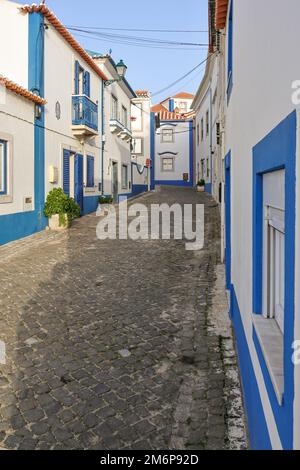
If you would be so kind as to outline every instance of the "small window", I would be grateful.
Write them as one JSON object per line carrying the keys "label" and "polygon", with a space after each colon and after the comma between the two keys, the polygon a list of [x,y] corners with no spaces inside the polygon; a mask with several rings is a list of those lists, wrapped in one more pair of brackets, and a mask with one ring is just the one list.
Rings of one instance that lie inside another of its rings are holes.
{"label": "small window", "polygon": [[0,195],[4,195],[7,194],[7,142],[5,141],[0,140]]}
{"label": "small window", "polygon": [[122,189],[128,189],[128,166],[126,165],[122,165]]}
{"label": "small window", "polygon": [[143,153],[143,139],[141,138],[134,138],[132,142],[133,148],[132,154],[133,153],[135,155],[142,155]]}
{"label": "small window", "polygon": [[275,319],[282,333],[284,333],[284,315],[285,293],[285,199],[284,194],[285,180],[284,182],[285,174],[284,170],[271,173],[264,174],[264,211],[265,215],[263,264],[264,278],[264,317]]}
{"label": "small window", "polygon": [[118,99],[113,95],[111,95],[111,119],[114,120],[118,120]]}
{"label": "small window", "polygon": [[180,101],[179,106],[180,113],[187,113],[188,109],[187,102],[181,102]]}
{"label": "small window", "polygon": [[127,129],[128,127],[128,115],[127,108],[123,106],[122,107],[122,123]]}
{"label": "small window", "polygon": [[162,161],[162,171],[165,172],[173,172],[174,170],[174,159],[172,158],[163,158]]}
{"label": "small window", "polygon": [[208,137],[209,133],[209,126],[210,128],[209,123],[209,111],[207,111],[206,114],[206,134]]}
{"label": "small window", "polygon": [[164,143],[173,143],[174,141],[174,130],[172,129],[162,129],[161,133],[162,139],[160,140]]}
{"label": "small window", "polygon": [[87,187],[90,188],[94,188],[95,184],[94,177],[94,157],[92,156],[87,156]]}
{"label": "small window", "polygon": [[201,122],[201,141],[203,141],[204,137],[204,121],[202,117]]}

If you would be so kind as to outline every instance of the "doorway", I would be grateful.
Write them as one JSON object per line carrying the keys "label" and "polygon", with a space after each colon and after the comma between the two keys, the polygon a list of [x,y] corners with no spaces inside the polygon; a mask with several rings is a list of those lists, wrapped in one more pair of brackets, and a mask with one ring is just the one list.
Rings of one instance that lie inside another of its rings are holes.
{"label": "doorway", "polygon": [[118,189],[119,191],[118,184],[118,164],[117,162],[113,162],[112,165],[112,195],[114,202],[117,202],[118,200]]}

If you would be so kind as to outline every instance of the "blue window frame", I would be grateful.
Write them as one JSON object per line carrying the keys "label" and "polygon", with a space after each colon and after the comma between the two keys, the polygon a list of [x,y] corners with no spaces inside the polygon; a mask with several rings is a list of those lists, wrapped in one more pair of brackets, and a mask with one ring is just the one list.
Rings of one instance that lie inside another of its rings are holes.
{"label": "blue window frame", "polygon": [[274,129],[260,142],[253,148],[253,285],[253,312],[258,315],[263,315],[263,231],[264,217],[263,206],[263,177],[268,173],[280,170],[285,170],[285,264],[284,269],[285,281],[285,291],[289,294],[285,296],[284,305],[285,326],[283,338],[284,348],[284,390],[282,406],[278,403],[269,373],[254,329],[253,335],[255,344],[268,393],[282,443],[284,449],[291,449],[293,445],[293,412],[294,390],[294,366],[291,358],[293,353],[295,310],[295,248],[296,200],[296,146],[297,120],[296,115],[294,111]]}
{"label": "blue window frame", "polygon": [[4,195],[7,194],[7,142],[2,140],[0,140],[0,195]]}
{"label": "blue window frame", "polygon": [[92,156],[87,156],[87,187],[90,188],[94,188],[95,183],[94,180],[94,157]]}
{"label": "blue window frame", "polygon": [[227,93],[228,101],[229,101],[232,90],[233,84],[233,0],[231,0],[229,13],[228,28],[228,52],[227,57],[228,55],[227,74]]}

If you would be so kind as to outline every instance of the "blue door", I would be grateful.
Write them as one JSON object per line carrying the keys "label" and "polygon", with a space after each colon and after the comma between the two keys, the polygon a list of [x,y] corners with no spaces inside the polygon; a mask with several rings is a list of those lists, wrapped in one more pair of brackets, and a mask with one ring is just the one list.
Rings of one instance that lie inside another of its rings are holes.
{"label": "blue door", "polygon": [[225,220],[226,228],[225,226],[226,236],[226,248],[225,252],[226,266],[226,286],[228,290],[231,289],[231,153],[229,152],[225,160]]}
{"label": "blue door", "polygon": [[83,156],[78,154],[76,154],[74,160],[74,197],[75,201],[80,207],[81,208],[81,212],[83,212]]}
{"label": "blue door", "polygon": [[63,153],[63,189],[66,195],[69,196],[70,196],[70,151],[68,150],[64,150]]}

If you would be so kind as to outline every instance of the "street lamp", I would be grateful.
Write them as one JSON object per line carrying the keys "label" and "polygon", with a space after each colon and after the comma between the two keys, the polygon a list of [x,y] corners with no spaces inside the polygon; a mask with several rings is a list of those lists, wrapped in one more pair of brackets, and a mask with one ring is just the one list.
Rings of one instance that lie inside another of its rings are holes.
{"label": "street lamp", "polygon": [[119,77],[120,78],[108,80],[104,82],[105,86],[106,87],[110,86],[113,83],[122,81],[125,77],[127,69],[127,67],[123,61],[124,60],[120,60],[118,64],[115,67]]}

